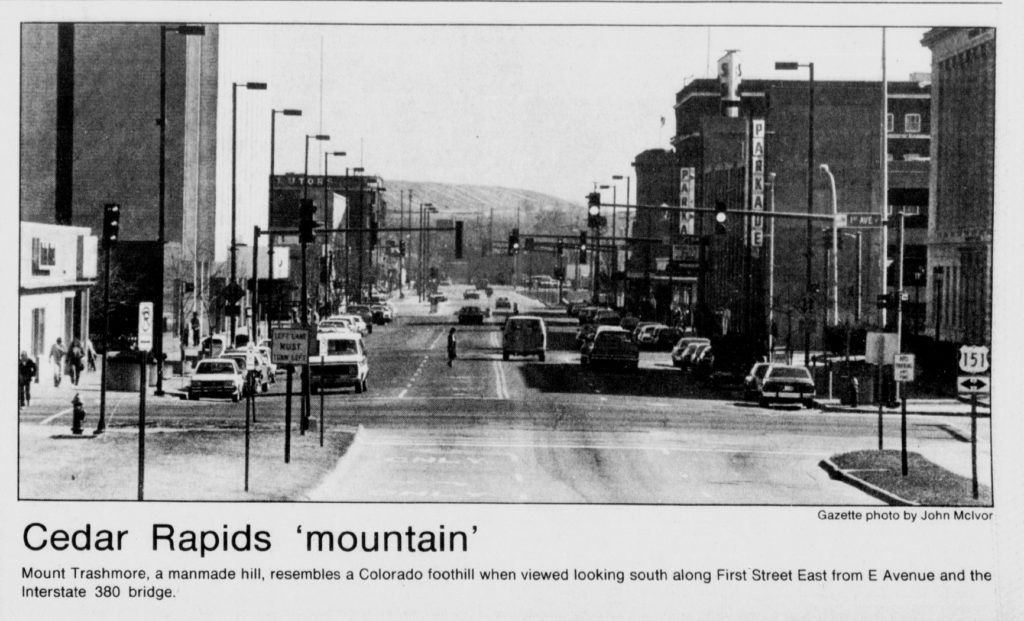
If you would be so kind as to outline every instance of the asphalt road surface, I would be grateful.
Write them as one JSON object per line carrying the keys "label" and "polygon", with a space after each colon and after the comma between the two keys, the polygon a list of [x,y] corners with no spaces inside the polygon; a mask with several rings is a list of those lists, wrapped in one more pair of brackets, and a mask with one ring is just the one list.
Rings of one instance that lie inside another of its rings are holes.
{"label": "asphalt road surface", "polygon": [[[833,414],[799,408],[762,408],[740,401],[735,391],[703,389],[671,366],[667,353],[644,353],[637,373],[583,370],[571,345],[576,325],[560,311],[549,315],[549,351],[545,363],[534,359],[501,360],[500,325],[504,315],[494,313],[483,326],[456,326],[460,353],[452,368],[446,365],[446,336],[462,303],[463,286],[444,289],[450,298],[433,313],[412,294],[396,304],[399,316],[395,323],[377,328],[366,339],[370,362],[367,393],[357,395],[349,390],[328,391],[323,397],[324,425],[360,428],[355,441],[333,472],[302,500],[380,502],[590,503],[806,505],[876,504],[877,500],[841,482],[830,480],[818,462],[836,453],[877,447],[877,419],[861,414]],[[156,428],[219,428],[244,426],[245,405],[215,400],[195,402],[155,397],[147,405],[147,423]],[[969,448],[937,420],[916,416],[910,425],[911,450],[968,452]],[[284,431],[284,375],[258,400],[255,426]],[[136,410],[114,406],[108,416],[109,427],[128,427],[137,423]],[[508,296],[523,314],[541,310],[535,301],[499,287],[493,297]],[[898,447],[898,427],[889,423],[887,447]],[[313,421],[320,418],[321,397],[311,395]],[[298,432],[298,398],[293,399],[293,434]],[[485,298],[466,302],[489,308],[494,302]]]}

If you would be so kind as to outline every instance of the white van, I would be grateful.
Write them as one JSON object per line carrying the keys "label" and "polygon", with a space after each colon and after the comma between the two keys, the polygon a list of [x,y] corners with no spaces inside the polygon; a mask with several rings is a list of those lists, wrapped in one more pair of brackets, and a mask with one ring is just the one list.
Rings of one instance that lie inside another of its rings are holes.
{"label": "white van", "polygon": [[362,338],[358,333],[345,331],[320,333],[317,336],[318,351],[314,352],[309,356],[310,388],[315,392],[325,387],[353,387],[356,393],[364,393],[367,389],[368,362],[367,353]]}
{"label": "white van", "polygon": [[527,356],[532,355],[537,355],[539,360],[543,362],[545,358],[547,343],[546,325],[543,319],[537,316],[513,315],[506,320],[503,330],[503,342],[502,346],[503,360],[509,360],[511,355]]}

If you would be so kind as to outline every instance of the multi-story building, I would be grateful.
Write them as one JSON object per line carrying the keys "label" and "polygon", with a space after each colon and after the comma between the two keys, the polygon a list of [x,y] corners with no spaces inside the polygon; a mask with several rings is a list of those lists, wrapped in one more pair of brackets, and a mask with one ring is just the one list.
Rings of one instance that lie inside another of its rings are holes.
{"label": "multi-story building", "polygon": [[[318,236],[318,243],[307,245],[307,298],[314,309],[336,309],[345,300],[359,299],[360,290],[365,295],[378,279],[377,260],[383,251],[383,244],[372,244],[371,226],[386,221],[386,203],[383,197],[383,182],[379,177],[362,175],[322,175],[305,177],[301,174],[289,173],[272,177],[272,197],[268,222],[271,229],[298,229],[300,220],[299,203],[303,197],[313,200],[317,208],[315,220],[330,229],[358,229],[363,231]],[[296,235],[276,237],[276,252],[287,250],[291,261],[287,283],[274,283],[277,300],[272,305],[276,317],[282,319],[301,312],[301,248]]]}
{"label": "multi-story building", "polygon": [[[821,346],[822,325],[838,322],[882,327],[882,312],[874,306],[882,284],[882,229],[840,229],[837,287],[830,270],[832,193],[830,178],[820,167],[825,164],[834,178],[837,212],[882,214],[882,84],[878,82],[820,81],[814,83],[814,157],[808,206],[809,83],[805,81],[751,80],[739,84],[737,117],[723,117],[718,80],[693,80],[677,94],[675,147],[680,171],[695,177],[695,205],[711,211],[718,205],[729,212],[726,225],[716,227],[712,213],[701,212],[692,225],[701,248],[696,310],[698,329],[709,334],[742,334],[766,344],[769,331],[776,335],[775,344],[793,349]],[[907,214],[904,247],[904,273],[918,275],[923,285],[929,143],[929,87],[922,81],[889,82],[887,103],[891,121],[886,142],[888,157],[888,204]],[[737,211],[761,210],[816,215],[815,219],[798,218],[746,217]],[[891,217],[886,254],[891,261],[899,257],[900,241]],[[888,278],[887,289],[895,286],[898,264]],[[910,319],[924,314],[909,306],[904,306]]]}
{"label": "multi-story building", "polygon": [[995,118],[995,30],[990,28],[934,28],[925,34],[921,43],[932,50],[931,159],[929,218],[927,249],[927,332],[937,343],[958,344],[991,344],[992,266]]}
{"label": "multi-story building", "polygon": [[44,363],[49,347],[60,337],[66,345],[75,337],[84,340],[89,337],[90,293],[97,277],[97,237],[90,234],[89,228],[27,222],[21,224],[21,245],[19,275],[20,287],[19,339],[20,349]]}
{"label": "multi-story building", "polygon": [[[180,35],[176,25],[164,28],[160,24],[40,23],[22,25],[21,54],[21,221],[69,225],[100,231],[105,202],[121,205],[120,237],[126,252],[112,251],[113,272],[138,275],[133,259],[139,244],[154,244],[149,253],[158,254],[160,178],[161,43],[165,44],[165,202],[164,291],[136,290],[150,300],[162,294],[164,328],[168,335],[179,333],[179,327],[196,310],[205,324],[209,315],[207,285],[214,258],[216,113],[218,68],[218,27],[206,25],[201,36]],[[152,285],[160,280],[150,273],[143,281]]]}

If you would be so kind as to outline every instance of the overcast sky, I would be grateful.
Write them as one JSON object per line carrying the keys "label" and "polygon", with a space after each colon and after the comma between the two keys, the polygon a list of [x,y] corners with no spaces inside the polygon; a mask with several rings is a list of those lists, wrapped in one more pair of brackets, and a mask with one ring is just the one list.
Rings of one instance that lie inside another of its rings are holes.
{"label": "overcast sky", "polygon": [[[673,99],[688,79],[714,76],[715,61],[728,49],[739,49],[744,78],[806,79],[806,72],[774,71],[775,60],[814,61],[817,80],[842,79],[881,80],[881,28],[827,28],[476,26],[376,26],[224,25],[220,27],[219,206],[230,205],[231,82],[266,81],[268,91],[238,91],[238,199],[240,238],[256,224],[266,224],[270,108],[302,108],[302,118],[277,116],[277,172],[302,172],[305,134],[330,134],[330,143],[310,142],[309,173],[321,174],[324,149],[347,151],[348,157],[331,159],[329,173],[357,166],[386,179],[494,185],[538,191],[582,203],[593,182],[610,183],[612,175],[632,175],[632,157],[648,148],[668,148],[674,130]],[[930,53],[920,45],[923,28],[888,28],[887,63],[889,80],[907,79],[911,72],[930,70]],[[220,232],[229,222],[222,207]]]}

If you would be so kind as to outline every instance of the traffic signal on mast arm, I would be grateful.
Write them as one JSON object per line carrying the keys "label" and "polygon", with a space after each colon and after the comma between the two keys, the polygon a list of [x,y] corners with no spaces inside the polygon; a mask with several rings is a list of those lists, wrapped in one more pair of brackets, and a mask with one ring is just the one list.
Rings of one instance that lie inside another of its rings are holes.
{"label": "traffic signal on mast arm", "polygon": [[588,201],[588,228],[596,228],[600,226],[600,206],[601,200],[600,193],[596,192],[593,192],[587,195]]}
{"label": "traffic signal on mast arm", "polygon": [[508,255],[512,256],[518,253],[519,247],[519,228],[514,228],[509,236],[508,245]]}
{"label": "traffic signal on mast arm", "polygon": [[313,243],[315,239],[314,229],[318,226],[314,220],[314,216],[316,209],[314,202],[310,199],[301,199],[300,204],[300,224],[299,239],[300,243]]}
{"label": "traffic signal on mast arm", "polygon": [[455,259],[463,259],[463,221],[455,221],[455,246],[454,253]]}
{"label": "traffic signal on mast arm", "polygon": [[562,256],[564,252],[564,243],[562,239],[563,238],[558,238],[557,242],[556,243],[556,252],[558,256]]}
{"label": "traffic signal on mast arm", "polygon": [[109,248],[117,242],[119,233],[120,206],[115,203],[104,204],[103,236],[102,245],[105,248]]}
{"label": "traffic signal on mast arm", "polygon": [[587,235],[586,231],[580,231],[579,236],[579,263],[583,264],[587,264]]}
{"label": "traffic signal on mast arm", "polygon": [[726,204],[722,201],[716,201],[714,210],[715,222],[715,230],[716,234],[726,234],[727,230],[726,223],[727,219]]}

